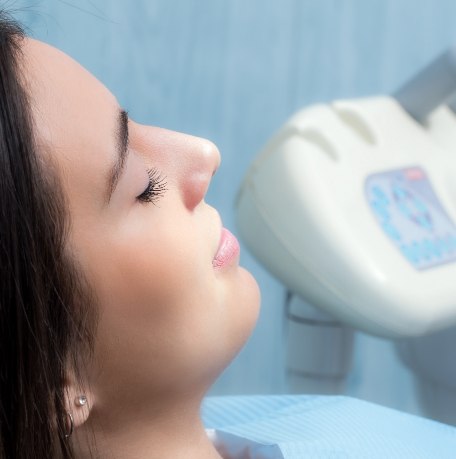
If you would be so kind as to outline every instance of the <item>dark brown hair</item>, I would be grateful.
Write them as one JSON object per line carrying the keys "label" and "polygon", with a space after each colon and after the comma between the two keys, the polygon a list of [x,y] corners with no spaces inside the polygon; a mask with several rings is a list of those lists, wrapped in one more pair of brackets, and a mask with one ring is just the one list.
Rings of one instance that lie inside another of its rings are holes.
{"label": "dark brown hair", "polygon": [[64,402],[64,385],[69,369],[79,376],[80,363],[92,348],[94,319],[93,294],[76,264],[66,249],[70,221],[66,209],[64,194],[51,163],[38,153],[34,136],[33,121],[27,87],[21,71],[21,44],[25,38],[24,29],[4,11],[0,11],[0,431],[0,459],[35,459],[61,457],[68,459],[73,457],[70,444],[64,437],[69,427]]}

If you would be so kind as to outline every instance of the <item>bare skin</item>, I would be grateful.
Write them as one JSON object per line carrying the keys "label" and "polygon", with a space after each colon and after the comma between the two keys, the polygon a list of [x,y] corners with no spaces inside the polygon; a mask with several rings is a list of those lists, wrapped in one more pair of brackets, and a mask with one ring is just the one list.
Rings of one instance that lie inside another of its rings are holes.
{"label": "bare skin", "polygon": [[[222,225],[218,213],[203,200],[210,182],[221,160],[217,147],[207,140],[129,121],[129,143],[125,169],[111,198],[107,201],[108,175],[118,156],[119,105],[113,95],[94,77],[68,56],[53,47],[32,39],[24,39],[23,73],[29,87],[37,139],[43,159],[55,163],[68,201],[72,227],[67,249],[77,258],[96,291],[99,301],[99,317],[94,356],[86,376],[89,383],[84,389],[89,403],[83,407],[76,406],[74,401],[80,390],[72,376],[68,375],[67,404],[75,419],[75,431],[72,437],[78,459],[88,457],[88,438],[94,435],[98,457],[130,459],[170,458],[201,459],[220,457],[207,437],[199,416],[201,401],[208,388],[245,343],[256,321],[259,304],[259,291],[253,277],[234,260],[220,268],[214,268],[212,262],[219,246]],[[154,202],[144,202],[138,199],[149,184],[148,167],[157,170],[167,190],[156,195]]]}

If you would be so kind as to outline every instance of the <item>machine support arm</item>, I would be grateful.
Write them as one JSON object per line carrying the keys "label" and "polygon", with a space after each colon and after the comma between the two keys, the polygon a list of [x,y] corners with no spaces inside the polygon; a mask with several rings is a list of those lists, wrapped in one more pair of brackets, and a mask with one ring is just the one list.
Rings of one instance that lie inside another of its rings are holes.
{"label": "machine support arm", "polygon": [[456,45],[450,48],[438,57],[396,91],[393,96],[412,117],[421,123],[436,108],[440,105],[447,102],[456,91]]}

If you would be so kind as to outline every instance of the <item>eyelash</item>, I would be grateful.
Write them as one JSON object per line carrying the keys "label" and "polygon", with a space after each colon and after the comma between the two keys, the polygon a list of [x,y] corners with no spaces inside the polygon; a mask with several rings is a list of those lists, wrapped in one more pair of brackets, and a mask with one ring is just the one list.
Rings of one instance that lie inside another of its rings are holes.
{"label": "eyelash", "polygon": [[137,198],[139,201],[149,203],[151,202],[155,204],[163,195],[167,191],[166,187],[167,183],[164,178],[160,174],[157,169],[154,168],[150,169],[146,169],[149,176],[149,182],[147,187]]}

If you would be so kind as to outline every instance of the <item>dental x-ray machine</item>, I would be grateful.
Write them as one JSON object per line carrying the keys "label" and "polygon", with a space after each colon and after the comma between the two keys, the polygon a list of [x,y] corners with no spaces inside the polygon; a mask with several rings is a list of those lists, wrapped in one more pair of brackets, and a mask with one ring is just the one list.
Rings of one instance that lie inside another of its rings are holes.
{"label": "dental x-ray machine", "polygon": [[[292,116],[258,155],[245,178],[237,199],[238,224],[241,236],[252,252],[272,274],[282,281],[290,292],[286,304],[289,321],[288,369],[296,390],[309,390],[309,386],[300,386],[300,381],[318,374],[317,392],[338,393],[350,366],[354,329],[397,340],[400,357],[421,378],[427,371],[446,380],[438,382],[452,388],[441,402],[443,411],[450,400],[456,412],[456,369],[439,371],[432,355],[439,352],[439,331],[446,329],[444,341],[452,340],[456,349],[456,330],[449,334],[447,329],[456,323],[456,106],[445,105],[456,90],[456,47],[442,55],[391,97],[385,96],[339,101],[307,107]],[[456,423],[456,413],[453,418],[434,410],[432,416]],[[436,337],[432,344],[423,344],[428,336]],[[423,352],[423,346],[431,346],[434,352]]]}

